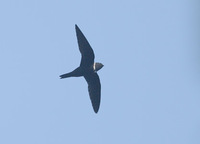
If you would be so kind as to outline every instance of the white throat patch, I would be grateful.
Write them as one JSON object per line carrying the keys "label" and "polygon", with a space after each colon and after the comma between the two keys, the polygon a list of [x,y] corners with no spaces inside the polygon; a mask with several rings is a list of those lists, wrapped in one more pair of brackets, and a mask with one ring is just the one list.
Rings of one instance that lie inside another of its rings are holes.
{"label": "white throat patch", "polygon": [[93,66],[93,70],[96,71],[96,64],[94,62]]}
{"label": "white throat patch", "polygon": [[103,64],[99,63],[94,63],[93,66],[93,70],[96,72],[102,68],[103,66]]}

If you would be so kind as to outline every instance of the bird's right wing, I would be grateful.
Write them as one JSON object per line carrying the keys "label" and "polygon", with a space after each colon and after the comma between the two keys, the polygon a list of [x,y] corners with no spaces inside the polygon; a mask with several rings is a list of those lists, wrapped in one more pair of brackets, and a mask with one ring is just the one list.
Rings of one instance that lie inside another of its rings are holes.
{"label": "bird's right wing", "polygon": [[88,84],[88,89],[90,97],[90,99],[92,103],[93,108],[96,114],[98,112],[100,104],[101,94],[101,86],[99,77],[97,73],[93,73],[89,75],[85,75],[84,77],[86,80]]}
{"label": "bird's right wing", "polygon": [[90,45],[86,38],[77,25],[75,25],[76,33],[78,42],[79,48],[80,51],[82,56],[80,66],[87,67],[91,66],[92,64],[93,66],[94,60],[94,56],[95,58],[93,50]]}

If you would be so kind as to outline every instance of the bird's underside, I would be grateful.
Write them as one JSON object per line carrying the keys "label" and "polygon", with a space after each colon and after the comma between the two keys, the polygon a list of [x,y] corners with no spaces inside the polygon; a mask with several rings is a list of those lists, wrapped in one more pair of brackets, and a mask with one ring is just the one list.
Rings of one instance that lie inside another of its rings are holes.
{"label": "bird's underside", "polygon": [[[97,71],[103,67],[104,66],[100,63],[94,63],[94,57],[95,59],[94,53],[89,43],[77,25],[75,25],[76,32],[78,44],[81,55],[81,61],[80,66],[73,71],[72,72],[61,75],[60,76],[61,79],[71,77],[77,77],[84,76],[84,77],[88,84],[88,88],[90,99],[92,103],[93,108],[96,114],[98,112],[100,104],[101,94],[101,86],[99,77],[97,73],[95,72]],[[98,66],[97,70],[94,69],[95,65]]]}

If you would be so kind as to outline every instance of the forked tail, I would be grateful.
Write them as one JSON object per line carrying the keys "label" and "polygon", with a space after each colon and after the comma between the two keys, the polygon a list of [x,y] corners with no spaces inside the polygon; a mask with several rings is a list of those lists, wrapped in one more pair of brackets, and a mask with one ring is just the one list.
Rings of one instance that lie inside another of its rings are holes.
{"label": "forked tail", "polygon": [[61,79],[71,77],[76,77],[83,76],[82,69],[81,71],[80,67],[77,68],[73,71],[72,72],[61,75],[60,76]]}
{"label": "forked tail", "polygon": [[61,79],[71,77],[72,76],[71,73],[65,73],[67,74],[60,75],[60,77]]}

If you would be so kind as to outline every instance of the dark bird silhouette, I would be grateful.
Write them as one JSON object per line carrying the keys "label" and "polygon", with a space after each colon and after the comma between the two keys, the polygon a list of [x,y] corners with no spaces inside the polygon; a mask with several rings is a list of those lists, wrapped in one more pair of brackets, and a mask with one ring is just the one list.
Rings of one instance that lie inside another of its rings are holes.
{"label": "dark bird silhouette", "polygon": [[80,52],[82,57],[81,56],[81,61],[80,66],[71,72],[61,75],[60,76],[61,79],[71,77],[78,77],[83,76],[87,82],[88,84],[88,88],[90,99],[92,103],[93,108],[96,114],[98,112],[100,104],[101,94],[101,86],[99,77],[97,73],[97,71],[101,69],[104,65],[100,63],[95,63],[94,60],[95,56],[93,50],[90,45],[86,38],[81,31],[77,25],[75,25],[77,39]]}

